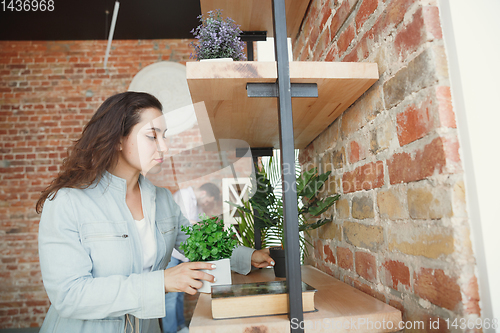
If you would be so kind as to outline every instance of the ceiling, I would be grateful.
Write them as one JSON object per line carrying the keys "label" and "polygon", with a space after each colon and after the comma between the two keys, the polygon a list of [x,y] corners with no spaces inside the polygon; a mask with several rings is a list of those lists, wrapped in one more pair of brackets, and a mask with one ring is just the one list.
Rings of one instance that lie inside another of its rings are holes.
{"label": "ceiling", "polygon": [[[0,2],[0,40],[98,40],[107,39],[112,18],[115,0],[53,0],[54,6],[54,11],[19,11],[2,8],[4,1]],[[192,38],[191,30],[198,25],[198,17],[200,13],[200,0],[121,0],[113,39],[165,39]],[[5,0],[6,7],[12,0]]]}

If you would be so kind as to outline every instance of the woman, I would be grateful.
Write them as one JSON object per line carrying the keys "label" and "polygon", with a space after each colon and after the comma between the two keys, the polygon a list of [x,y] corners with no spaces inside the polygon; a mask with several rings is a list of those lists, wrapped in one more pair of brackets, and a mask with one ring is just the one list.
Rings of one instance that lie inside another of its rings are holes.
{"label": "woman", "polygon": [[[165,316],[165,292],[183,292],[194,294],[202,285],[202,280],[213,282],[213,276],[199,270],[213,268],[209,263],[192,262],[165,269],[172,252],[187,236],[180,231],[180,226],[189,224],[168,190],[154,186],[142,175],[158,170],[168,149],[164,140],[167,128],[163,120],[160,101],[146,93],[127,92],[110,97],[102,104],[84,129],[81,136],[70,149],[58,176],[41,195],[36,207],[42,213],[39,230],[39,254],[43,280],[51,305],[40,332],[159,332],[158,318]],[[273,262],[266,252],[238,247],[231,258],[232,269],[242,274],[248,274],[251,264],[257,267],[264,267]]]}

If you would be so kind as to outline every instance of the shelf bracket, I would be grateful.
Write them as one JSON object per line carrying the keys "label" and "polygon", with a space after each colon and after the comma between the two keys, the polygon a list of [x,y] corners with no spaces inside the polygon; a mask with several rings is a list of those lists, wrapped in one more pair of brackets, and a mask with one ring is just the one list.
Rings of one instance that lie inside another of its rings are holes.
{"label": "shelf bracket", "polygon": [[[247,83],[246,88],[248,97],[278,97],[278,87],[277,83]],[[291,97],[293,98],[297,97],[302,98],[318,98],[318,89],[316,83],[291,83]]]}
{"label": "shelf bracket", "polygon": [[247,43],[247,60],[249,61],[253,61],[254,59],[254,55],[253,42],[256,41],[266,41],[267,37],[267,31],[243,31],[240,35],[241,40]]}

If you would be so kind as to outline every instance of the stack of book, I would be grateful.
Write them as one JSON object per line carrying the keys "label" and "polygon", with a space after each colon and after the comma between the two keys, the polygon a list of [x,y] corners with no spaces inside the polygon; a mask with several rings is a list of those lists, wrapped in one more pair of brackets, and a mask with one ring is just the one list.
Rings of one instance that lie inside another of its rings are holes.
{"label": "stack of book", "polygon": [[[244,317],[269,315],[284,314],[288,313],[288,296],[286,286],[286,281],[271,281],[269,282],[259,282],[246,284],[226,285],[212,286],[211,302],[212,304],[212,315],[214,319],[222,319]],[[317,290],[306,283],[302,282],[302,292],[303,312],[315,311],[314,302],[314,295]]]}

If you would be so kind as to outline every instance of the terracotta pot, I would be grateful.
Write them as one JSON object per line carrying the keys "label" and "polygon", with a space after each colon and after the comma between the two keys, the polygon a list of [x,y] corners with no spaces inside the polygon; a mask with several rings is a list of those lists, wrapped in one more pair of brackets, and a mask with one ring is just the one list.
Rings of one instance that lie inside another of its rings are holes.
{"label": "terracotta pot", "polygon": [[271,247],[270,250],[270,255],[274,261],[275,262],[274,269],[275,277],[286,277],[286,271],[285,254],[284,249],[281,247]]}
{"label": "terracotta pot", "polygon": [[227,259],[222,259],[214,261],[207,261],[208,263],[212,263],[216,265],[216,268],[212,270],[201,270],[216,277],[216,282],[212,283],[206,281],[202,281],[204,285],[197,291],[204,293],[211,293],[211,285],[221,285],[232,284],[231,275],[230,262],[230,258],[225,258]]}

